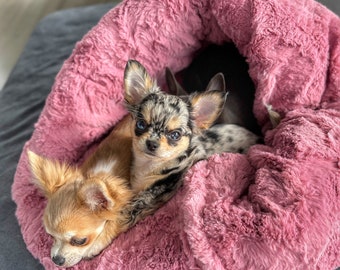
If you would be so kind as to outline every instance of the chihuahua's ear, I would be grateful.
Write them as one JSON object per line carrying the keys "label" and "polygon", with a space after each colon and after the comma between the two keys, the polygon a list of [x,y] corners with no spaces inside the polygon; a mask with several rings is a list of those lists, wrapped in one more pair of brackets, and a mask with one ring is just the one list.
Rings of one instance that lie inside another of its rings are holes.
{"label": "chihuahua's ear", "polygon": [[188,94],[181,86],[176,79],[174,74],[172,72],[167,66],[166,68],[166,81],[169,91],[170,94],[178,96],[187,96]]}
{"label": "chihuahua's ear", "polygon": [[46,198],[48,198],[52,195],[61,187],[66,183],[71,182],[77,180],[81,177],[80,174],[76,168],[60,162],[51,160],[40,156],[29,150],[27,151],[29,162],[35,185],[42,191]]}
{"label": "chihuahua's ear", "polygon": [[103,214],[112,213],[113,208],[122,206],[127,204],[131,200],[133,195],[131,189],[128,187],[127,180],[115,176],[109,175],[102,175],[98,176],[93,176],[82,183],[79,189],[79,199],[92,211]]}
{"label": "chihuahua's ear", "polygon": [[156,82],[152,79],[145,69],[138,61],[134,60],[129,60],[125,68],[124,77],[125,101],[130,105],[134,105],[138,104],[147,96],[152,93],[156,93],[160,91],[159,87],[158,87]]}
{"label": "chihuahua's ear", "polygon": [[211,90],[207,92],[201,92],[190,96],[190,101],[191,101],[193,121],[194,121],[196,127],[200,129],[206,129],[210,127],[220,115],[223,109],[224,104],[226,99],[226,93],[218,90]]}
{"label": "chihuahua's ear", "polygon": [[207,86],[205,91],[209,91],[216,90],[224,92],[226,91],[226,87],[225,80],[223,73],[218,73],[209,81],[208,86]]}
{"label": "chihuahua's ear", "polygon": [[114,207],[115,203],[115,201],[112,197],[112,195],[107,185],[104,181],[92,181],[94,182],[85,183],[81,188],[79,194],[82,200],[88,207],[90,210],[98,212],[104,210],[110,210]]}

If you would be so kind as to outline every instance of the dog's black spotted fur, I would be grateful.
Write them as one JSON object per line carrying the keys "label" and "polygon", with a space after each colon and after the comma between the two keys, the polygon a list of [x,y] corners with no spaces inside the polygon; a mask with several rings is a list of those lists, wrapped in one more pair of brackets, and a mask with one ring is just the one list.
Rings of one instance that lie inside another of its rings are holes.
{"label": "dog's black spotted fur", "polygon": [[[131,172],[131,188],[136,190],[136,194],[123,213],[126,217],[126,222],[130,227],[146,216],[154,212],[173,196],[182,183],[183,176],[190,167],[198,161],[206,159],[212,155],[224,152],[244,152],[257,141],[258,137],[245,129],[234,125],[218,125],[211,127],[222,111],[226,95],[225,89],[215,89],[201,93],[195,93],[185,97],[165,94],[150,77],[142,65],[135,61],[130,61],[127,66],[124,77],[125,83],[125,98],[127,108],[133,117],[136,125],[133,149],[137,149]],[[145,147],[149,141],[159,144],[166,145],[159,154]],[[175,140],[164,139],[169,133],[178,130],[181,134],[181,139]],[[138,120],[143,120],[147,126],[145,133],[137,128]],[[168,154],[161,158],[164,151]],[[145,152],[150,156],[142,156]],[[176,150],[177,146],[181,147]]]}
{"label": "dog's black spotted fur", "polygon": [[124,210],[123,214],[127,217],[126,223],[131,227],[132,226],[145,217],[153,213],[173,196],[178,188],[182,185],[182,177],[185,170],[172,174],[169,174],[168,176],[157,181],[152,186],[136,195],[130,203]]}

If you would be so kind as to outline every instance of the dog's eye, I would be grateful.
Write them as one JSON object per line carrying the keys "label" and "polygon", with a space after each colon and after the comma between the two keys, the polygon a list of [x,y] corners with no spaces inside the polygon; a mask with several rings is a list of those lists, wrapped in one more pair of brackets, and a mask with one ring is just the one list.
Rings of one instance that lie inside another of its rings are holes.
{"label": "dog's eye", "polygon": [[145,121],[140,119],[141,120],[137,120],[136,124],[136,128],[143,131],[144,130],[147,128],[147,125]]}
{"label": "dog's eye", "polygon": [[80,246],[84,245],[87,241],[87,238],[77,238],[73,237],[70,242],[71,245],[74,246]]}
{"label": "dog's eye", "polygon": [[181,137],[182,135],[180,131],[179,130],[176,130],[169,132],[167,135],[168,138],[173,141],[178,141]]}

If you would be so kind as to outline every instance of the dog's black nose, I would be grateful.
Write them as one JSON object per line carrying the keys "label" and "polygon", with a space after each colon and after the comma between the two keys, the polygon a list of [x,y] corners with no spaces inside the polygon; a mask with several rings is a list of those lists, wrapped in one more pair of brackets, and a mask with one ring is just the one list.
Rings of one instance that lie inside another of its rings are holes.
{"label": "dog's black nose", "polygon": [[146,145],[148,149],[148,150],[153,152],[154,151],[158,148],[159,144],[158,142],[150,140],[148,140],[146,141]]}
{"label": "dog's black nose", "polygon": [[61,256],[57,255],[58,256],[54,256],[53,255],[52,260],[56,265],[61,266],[65,263],[65,258]]}

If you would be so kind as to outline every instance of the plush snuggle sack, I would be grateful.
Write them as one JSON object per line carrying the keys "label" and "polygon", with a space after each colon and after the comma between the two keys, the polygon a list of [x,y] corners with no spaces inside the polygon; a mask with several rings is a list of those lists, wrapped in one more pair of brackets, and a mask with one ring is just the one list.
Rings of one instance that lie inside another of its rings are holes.
{"label": "plush snuggle sack", "polygon": [[[333,269],[340,265],[340,72],[340,19],[325,7],[311,0],[188,0],[147,1],[127,0],[106,14],[97,25],[79,42],[59,73],[31,139],[26,144],[18,166],[13,185],[13,198],[17,204],[17,216],[27,248],[48,269],[57,269],[50,258],[51,239],[42,228],[42,215],[46,200],[32,183],[26,153],[27,148],[47,157],[77,163],[93,143],[97,141],[126,114],[123,104],[123,72],[127,59],[137,59],[163,84],[166,65],[176,72],[189,65],[197,51],[207,44],[220,44],[232,41],[248,62],[250,75],[256,86],[254,113],[265,135],[265,144],[252,147],[247,155],[225,153],[197,163],[185,176],[184,185],[166,205],[112,242],[110,246],[92,260],[79,263],[73,269]],[[278,128],[270,130],[266,107],[269,103],[283,118]]]}

